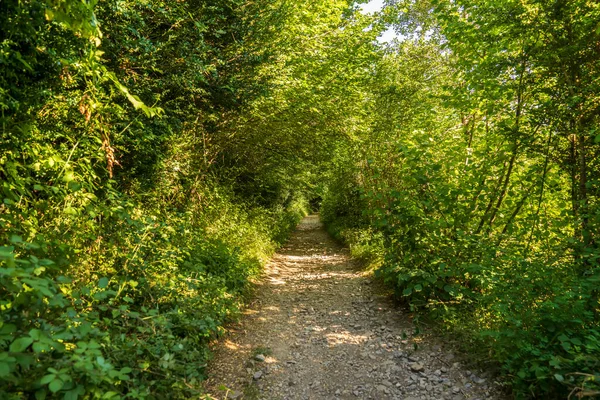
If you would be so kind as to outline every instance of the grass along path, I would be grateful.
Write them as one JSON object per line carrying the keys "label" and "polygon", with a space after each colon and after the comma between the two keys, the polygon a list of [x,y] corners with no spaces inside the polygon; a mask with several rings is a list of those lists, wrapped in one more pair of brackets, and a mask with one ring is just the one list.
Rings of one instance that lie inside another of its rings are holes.
{"label": "grass along path", "polygon": [[305,217],[289,241],[271,261],[264,279],[258,286],[255,297],[239,324],[231,327],[231,334],[216,345],[214,359],[209,367],[210,375],[205,388],[215,399],[401,399],[405,400],[430,399],[501,399],[500,389],[484,374],[468,371],[447,345],[430,335],[414,335],[414,329],[409,319],[360,269],[358,264],[350,259],[349,252],[329,237],[316,215]]}

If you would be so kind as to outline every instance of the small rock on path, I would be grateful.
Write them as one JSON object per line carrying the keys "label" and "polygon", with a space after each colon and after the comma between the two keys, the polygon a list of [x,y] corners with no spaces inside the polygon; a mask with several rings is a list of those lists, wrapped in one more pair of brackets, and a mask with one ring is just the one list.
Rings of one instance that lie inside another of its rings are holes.
{"label": "small rock on path", "polygon": [[389,399],[418,400],[503,399],[501,392],[489,377],[463,369],[462,365],[442,342],[428,335],[414,336],[414,328],[406,315],[392,304],[386,296],[381,296],[370,280],[350,258],[348,250],[340,246],[327,235],[315,214],[304,219],[289,241],[270,262],[265,279],[258,285],[255,298],[239,324],[232,327],[229,336],[214,347],[215,357],[208,369],[210,374],[204,389],[215,398],[304,400],[321,399]]}

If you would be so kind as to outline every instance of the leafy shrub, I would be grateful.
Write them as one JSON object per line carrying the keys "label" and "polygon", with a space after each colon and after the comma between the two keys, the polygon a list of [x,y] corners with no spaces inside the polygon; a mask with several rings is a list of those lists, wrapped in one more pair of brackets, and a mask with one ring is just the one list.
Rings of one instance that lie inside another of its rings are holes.
{"label": "leafy shrub", "polygon": [[[40,246],[13,235],[13,245],[2,249],[1,283],[4,289],[1,334],[3,346],[0,371],[5,382],[3,397],[20,398],[34,393],[40,398],[54,393],[74,398],[81,395],[144,398],[168,391],[176,398],[197,394],[207,356],[206,343],[221,331],[221,326],[236,314],[249,281],[260,272],[261,261],[254,250],[238,238],[227,237],[227,243],[218,237],[207,235],[208,226],[195,226],[189,223],[191,215],[174,215],[135,217],[142,210],[125,205],[103,229],[96,230],[106,244],[99,246],[93,240],[91,248],[77,248],[67,242],[63,246],[70,259],[59,267],[56,262],[40,257],[44,252]],[[252,217],[240,210],[229,217],[243,224],[229,226],[228,233],[242,230],[263,244],[261,258],[265,260],[276,244],[271,235],[280,237],[297,223],[299,214],[264,214]],[[270,233],[264,226],[280,227]],[[220,207],[227,207],[228,199]]]}
{"label": "leafy shrub", "polygon": [[[173,2],[107,1],[94,8],[95,2],[34,0],[29,2],[9,1],[0,3],[0,348],[0,399],[48,398],[188,398],[200,396],[208,355],[207,343],[223,332],[223,324],[237,315],[251,281],[259,275],[263,265],[298,222],[305,209],[302,190],[288,186],[281,188],[290,195],[261,206],[254,202],[252,193],[234,193],[235,165],[216,165],[215,158],[227,144],[226,135],[215,127],[216,115],[239,119],[243,102],[249,102],[264,83],[252,73],[262,60],[244,39],[249,33],[245,12],[228,1]],[[224,59],[239,60],[227,64],[232,74],[224,73]],[[223,36],[221,29],[232,29],[236,34]],[[241,55],[238,40],[246,45]]]}

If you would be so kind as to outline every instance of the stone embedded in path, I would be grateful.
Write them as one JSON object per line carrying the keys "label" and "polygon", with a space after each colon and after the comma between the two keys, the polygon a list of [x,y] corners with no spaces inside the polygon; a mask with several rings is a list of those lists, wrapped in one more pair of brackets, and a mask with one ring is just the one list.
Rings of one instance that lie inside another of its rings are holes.
{"label": "stone embedded in path", "polygon": [[416,362],[411,364],[410,363],[410,367],[412,371],[419,372],[424,371],[425,368],[424,367],[421,363]]}
{"label": "stone embedded in path", "polygon": [[227,395],[227,399],[229,399],[233,400],[240,399],[242,396],[244,394],[238,391],[234,391],[232,392],[228,392]]}

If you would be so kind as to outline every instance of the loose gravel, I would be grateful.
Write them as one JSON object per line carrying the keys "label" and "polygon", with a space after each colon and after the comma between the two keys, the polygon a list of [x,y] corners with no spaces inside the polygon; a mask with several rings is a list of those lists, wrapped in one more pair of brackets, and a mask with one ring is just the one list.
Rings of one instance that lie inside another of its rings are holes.
{"label": "loose gravel", "polygon": [[258,284],[254,300],[239,323],[231,327],[229,335],[214,346],[215,357],[209,366],[210,375],[205,385],[206,392],[214,399],[383,399],[424,400],[505,399],[492,376],[483,372],[467,370],[468,355],[458,354],[452,347],[433,335],[417,334],[408,314],[400,310],[371,278],[360,270],[359,265],[351,259],[347,250],[331,239],[323,228],[316,215],[304,219],[289,241],[271,261],[264,279]]}

